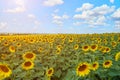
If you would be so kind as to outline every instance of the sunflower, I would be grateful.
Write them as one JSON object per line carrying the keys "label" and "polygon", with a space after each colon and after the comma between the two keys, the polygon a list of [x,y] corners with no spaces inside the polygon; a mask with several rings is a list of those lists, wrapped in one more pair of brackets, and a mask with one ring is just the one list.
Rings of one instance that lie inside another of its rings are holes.
{"label": "sunflower", "polygon": [[14,46],[9,46],[9,51],[13,53],[16,51]]}
{"label": "sunflower", "polygon": [[42,46],[41,48],[40,46],[38,49],[39,52],[42,52],[43,50]]}
{"label": "sunflower", "polygon": [[48,39],[50,40],[47,42],[52,43],[54,42],[54,39],[50,38],[52,39]]}
{"label": "sunflower", "polygon": [[103,39],[103,43],[107,45],[108,42],[107,39]]}
{"label": "sunflower", "polygon": [[95,51],[98,49],[98,45],[94,44],[93,43],[90,47],[90,50],[94,52]]}
{"label": "sunflower", "polygon": [[118,38],[117,42],[120,43],[120,38]]}
{"label": "sunflower", "polygon": [[112,50],[108,47],[105,48],[105,49],[107,53],[111,51]]}
{"label": "sunflower", "polygon": [[1,59],[4,60],[6,59],[7,55],[8,54],[2,53],[1,55]]}
{"label": "sunflower", "polygon": [[8,40],[7,42],[6,40],[3,44],[4,46],[8,46],[9,44]]}
{"label": "sunflower", "polygon": [[115,56],[115,61],[118,61],[120,57],[120,52],[118,52]]}
{"label": "sunflower", "polygon": [[56,45],[57,49],[62,49],[62,45],[57,45],[57,47]]}
{"label": "sunflower", "polygon": [[28,60],[29,61],[24,61],[26,62],[22,63],[22,68],[25,70],[29,70],[33,68],[34,67],[34,63],[32,61]]}
{"label": "sunflower", "polygon": [[28,42],[31,43],[35,43],[35,39],[28,39]]}
{"label": "sunflower", "polygon": [[12,39],[11,42],[16,42],[16,39]]}
{"label": "sunflower", "polygon": [[98,49],[100,52],[102,50],[103,46],[99,46]]}
{"label": "sunflower", "polygon": [[106,53],[106,47],[104,45],[101,50],[102,53]]}
{"label": "sunflower", "polygon": [[12,73],[11,69],[9,68],[7,64],[1,64],[0,62],[0,78],[3,79],[1,78],[6,78],[10,76]]}
{"label": "sunflower", "polygon": [[101,38],[97,38],[97,42],[99,43],[103,40]]}
{"label": "sunflower", "polygon": [[111,43],[112,47],[116,47],[117,43],[118,42],[112,41]]}
{"label": "sunflower", "polygon": [[53,75],[54,71],[54,69],[52,68],[50,68],[46,71],[46,75],[49,77]]}
{"label": "sunflower", "polygon": [[22,55],[24,56],[22,56],[24,60],[32,60],[32,61],[36,58],[36,54],[32,52],[26,52],[26,53]]}
{"label": "sunflower", "polygon": [[57,49],[56,52],[56,54],[60,54],[61,50],[62,49]]}
{"label": "sunflower", "polygon": [[79,64],[76,69],[76,72],[78,76],[82,76],[83,77],[89,74],[90,72],[90,65],[86,62]]}
{"label": "sunflower", "polygon": [[112,61],[111,60],[107,60],[103,62],[103,67],[106,68],[110,68],[112,65]]}
{"label": "sunflower", "polygon": [[77,44],[74,45],[74,50],[77,50],[79,47],[79,45]]}
{"label": "sunflower", "polygon": [[82,45],[82,50],[85,51],[89,51],[89,46],[88,45],[84,45],[83,47]]}
{"label": "sunflower", "polygon": [[17,47],[21,47],[21,43],[17,43],[16,45]]}
{"label": "sunflower", "polygon": [[74,38],[72,37],[70,37],[69,40],[69,42],[73,42]]}
{"label": "sunflower", "polygon": [[91,66],[91,69],[95,71],[96,70],[98,69],[99,65],[99,63],[98,62],[94,62]]}

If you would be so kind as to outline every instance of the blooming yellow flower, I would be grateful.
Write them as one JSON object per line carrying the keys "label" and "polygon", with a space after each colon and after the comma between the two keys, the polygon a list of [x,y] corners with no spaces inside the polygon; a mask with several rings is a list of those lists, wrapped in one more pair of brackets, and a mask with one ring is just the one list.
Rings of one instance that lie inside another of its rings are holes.
{"label": "blooming yellow flower", "polygon": [[108,47],[105,48],[105,49],[107,53],[111,51],[112,50]]}
{"label": "blooming yellow flower", "polygon": [[28,39],[28,42],[31,43],[35,43],[35,39]]}
{"label": "blooming yellow flower", "polygon": [[22,68],[25,70],[29,70],[33,68],[34,67],[34,63],[33,62],[28,60],[29,61],[24,61],[26,62],[22,63]]}
{"label": "blooming yellow flower", "polygon": [[83,77],[89,74],[90,72],[90,65],[86,62],[82,63],[81,63],[77,66],[76,71],[77,75]]}
{"label": "blooming yellow flower", "polygon": [[90,47],[90,50],[94,52],[95,51],[98,49],[98,45],[94,44],[93,43]]}
{"label": "blooming yellow flower", "polygon": [[82,45],[82,50],[85,51],[89,51],[89,47],[90,48],[88,45],[84,45],[83,47]]}
{"label": "blooming yellow flower", "polygon": [[56,45],[57,49],[62,49],[62,45],[57,45],[57,47]]}
{"label": "blooming yellow flower", "polygon": [[21,43],[17,43],[16,45],[17,47],[21,47]]}
{"label": "blooming yellow flower", "polygon": [[16,51],[14,46],[9,46],[9,51],[13,53]]}
{"label": "blooming yellow flower", "polygon": [[4,46],[8,46],[9,44],[8,40],[7,42],[6,40],[3,44]]}
{"label": "blooming yellow flower", "polygon": [[77,44],[74,45],[74,50],[77,50],[79,47],[79,45]]}
{"label": "blooming yellow flower", "polygon": [[61,53],[61,49],[57,49],[56,52],[56,54],[60,54]]}
{"label": "blooming yellow flower", "polygon": [[39,52],[42,52],[43,50],[42,46],[41,48],[40,46],[38,49]]}
{"label": "blooming yellow flower", "polygon": [[107,60],[103,62],[103,67],[106,68],[110,68],[112,65],[112,61],[111,60]]}
{"label": "blooming yellow flower", "polygon": [[69,40],[69,42],[73,42],[74,38],[72,37],[70,37]]}
{"label": "blooming yellow flower", "polygon": [[116,47],[117,43],[116,41],[112,41],[111,43],[112,47]]}
{"label": "blooming yellow flower", "polygon": [[115,56],[115,61],[118,61],[120,57],[120,52],[118,52]]}
{"label": "blooming yellow flower", "polygon": [[98,62],[94,62],[91,66],[91,69],[95,71],[96,70],[98,69],[99,65],[99,63]]}
{"label": "blooming yellow flower", "polygon": [[3,79],[9,77],[10,77],[11,73],[12,75],[12,70],[7,66],[9,65],[3,64],[0,63],[0,78]]}
{"label": "blooming yellow flower", "polygon": [[24,60],[32,60],[32,61],[36,58],[36,54],[32,52],[26,52],[26,53],[22,55],[24,56],[22,56]]}
{"label": "blooming yellow flower", "polygon": [[54,69],[52,68],[50,68],[46,71],[46,75],[49,77],[53,75],[54,71]]}

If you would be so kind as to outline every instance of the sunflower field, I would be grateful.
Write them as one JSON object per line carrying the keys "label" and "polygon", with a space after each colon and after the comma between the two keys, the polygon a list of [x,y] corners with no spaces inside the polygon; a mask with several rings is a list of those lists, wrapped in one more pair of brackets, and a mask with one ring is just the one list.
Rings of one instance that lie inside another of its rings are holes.
{"label": "sunflower field", "polygon": [[102,34],[1,34],[0,37],[0,80],[120,80],[120,33],[106,33]]}

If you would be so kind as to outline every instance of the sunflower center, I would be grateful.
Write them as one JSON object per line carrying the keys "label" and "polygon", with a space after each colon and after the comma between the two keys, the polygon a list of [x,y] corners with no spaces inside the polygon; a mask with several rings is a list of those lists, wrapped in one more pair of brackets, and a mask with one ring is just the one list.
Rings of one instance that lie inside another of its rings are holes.
{"label": "sunflower center", "polygon": [[72,40],[72,38],[69,39]]}
{"label": "sunflower center", "polygon": [[120,39],[117,41],[120,42]]}
{"label": "sunflower center", "polygon": [[94,45],[90,47],[93,49],[95,49],[97,47]]}
{"label": "sunflower center", "polygon": [[93,67],[96,67],[97,65],[98,64],[93,64]]}
{"label": "sunflower center", "polygon": [[42,50],[42,48],[39,48],[39,50]]}
{"label": "sunflower center", "polygon": [[83,71],[88,67],[85,65],[81,65],[78,69],[78,71]]}
{"label": "sunflower center", "polygon": [[11,50],[15,50],[15,49],[12,45]]}
{"label": "sunflower center", "polygon": [[56,47],[61,48],[61,46],[59,45]]}
{"label": "sunflower center", "polygon": [[15,41],[17,40],[12,40]]}
{"label": "sunflower center", "polygon": [[32,42],[33,42],[33,40],[29,40]]}
{"label": "sunflower center", "polygon": [[88,47],[89,46],[84,46],[84,49],[87,49]]}
{"label": "sunflower center", "polygon": [[27,58],[32,58],[33,56],[33,54],[31,53],[29,53],[27,54],[26,55]]}
{"label": "sunflower center", "polygon": [[78,48],[78,45],[75,45],[75,48]]}
{"label": "sunflower center", "polygon": [[52,72],[52,70],[50,70],[49,69],[48,74],[51,74]]}
{"label": "sunflower center", "polygon": [[9,72],[9,70],[6,66],[2,65],[0,65],[0,70],[2,70],[4,72]]}
{"label": "sunflower center", "polygon": [[6,41],[5,44],[8,44]]}
{"label": "sunflower center", "polygon": [[24,65],[26,66],[30,66],[31,64],[32,63],[28,61],[27,63],[26,61]]}
{"label": "sunflower center", "polygon": [[112,42],[112,45],[116,45],[116,43],[114,42]]}
{"label": "sunflower center", "polygon": [[109,48],[107,48],[106,51],[109,51]]}
{"label": "sunflower center", "polygon": [[60,53],[60,50],[58,48],[57,53]]}
{"label": "sunflower center", "polygon": [[19,46],[20,44],[21,43],[16,44]]}
{"label": "sunflower center", "polygon": [[111,63],[109,62],[105,62],[105,65],[109,65]]}

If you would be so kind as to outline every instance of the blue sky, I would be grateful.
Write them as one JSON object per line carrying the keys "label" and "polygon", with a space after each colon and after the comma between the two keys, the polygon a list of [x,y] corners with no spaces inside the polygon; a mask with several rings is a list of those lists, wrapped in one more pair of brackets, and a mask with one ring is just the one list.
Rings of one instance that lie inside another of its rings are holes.
{"label": "blue sky", "polygon": [[10,32],[13,33],[104,33],[109,32],[107,33],[114,32],[120,32],[120,0],[0,0],[0,32],[3,33],[5,32],[10,33]]}

